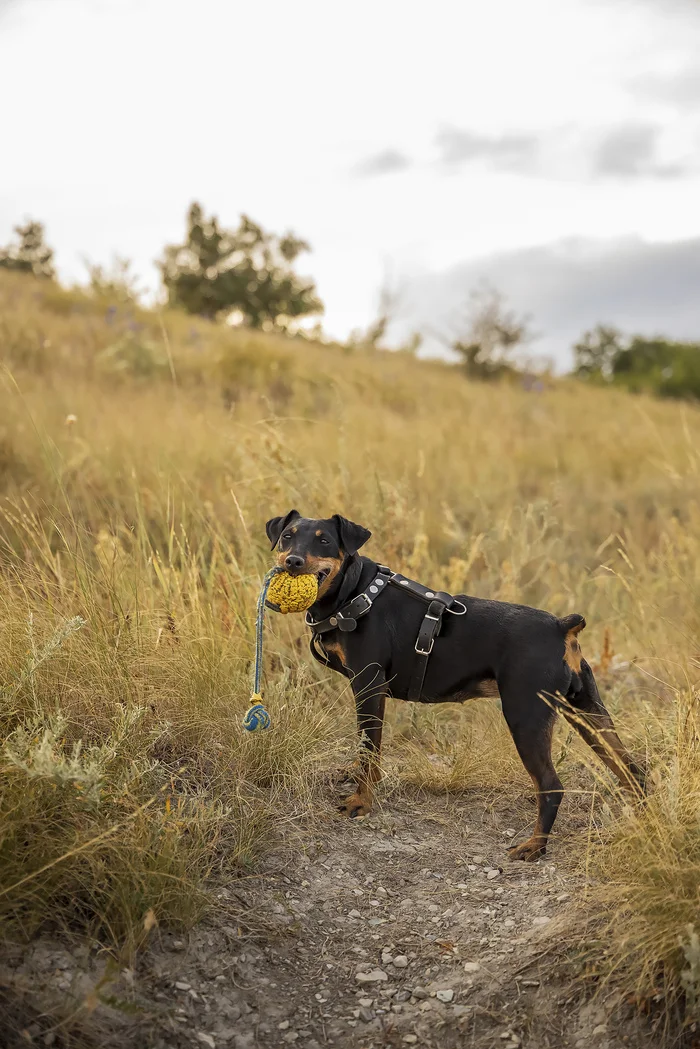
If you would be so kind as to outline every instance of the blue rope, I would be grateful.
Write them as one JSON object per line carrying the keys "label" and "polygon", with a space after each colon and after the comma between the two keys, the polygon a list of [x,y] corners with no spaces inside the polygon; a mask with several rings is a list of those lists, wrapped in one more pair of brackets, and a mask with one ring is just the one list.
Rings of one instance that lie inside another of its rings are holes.
{"label": "blue rope", "polygon": [[271,726],[271,719],[262,702],[261,684],[263,655],[263,633],[265,610],[265,604],[268,590],[273,577],[284,570],[276,565],[265,576],[258,600],[256,615],[255,659],[254,664],[252,705],[246,713],[243,719],[243,727],[248,731],[254,731],[259,728],[266,729]]}

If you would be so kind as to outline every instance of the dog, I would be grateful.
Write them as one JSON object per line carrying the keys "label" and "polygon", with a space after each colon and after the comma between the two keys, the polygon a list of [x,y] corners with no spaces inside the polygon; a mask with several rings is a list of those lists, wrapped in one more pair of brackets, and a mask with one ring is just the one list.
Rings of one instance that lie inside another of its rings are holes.
{"label": "dog", "polygon": [[371,536],[370,530],[337,514],[327,519],[308,519],[295,510],[269,520],[265,528],[280,567],[292,575],[315,574],[319,593],[306,618],[312,630],[312,652],[322,663],[349,678],[355,699],[360,743],[356,790],[338,809],[352,819],[371,812],[375,784],[381,777],[379,761],[386,698],[415,699],[423,703],[460,702],[487,695],[500,699],[503,713],[519,755],[537,790],[537,820],[530,839],[509,849],[512,858],[531,862],[544,854],[564,791],[551,759],[552,733],[558,711],[563,714],[627,790],[640,794],[644,791],[644,774],[624,747],[600,697],[591,667],[582,656],[578,635],[586,625],[582,615],[572,614],[561,619],[548,612],[527,606],[461,595],[435,594],[358,553]]}

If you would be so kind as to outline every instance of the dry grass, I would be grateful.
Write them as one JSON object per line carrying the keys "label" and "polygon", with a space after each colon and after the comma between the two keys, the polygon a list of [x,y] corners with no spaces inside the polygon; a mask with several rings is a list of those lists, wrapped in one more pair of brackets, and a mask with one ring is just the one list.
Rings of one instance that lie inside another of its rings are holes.
{"label": "dry grass", "polygon": [[[267,560],[264,520],[293,506],[312,515],[341,511],[374,529],[370,554],[436,586],[587,615],[584,651],[595,662],[602,659],[606,629],[618,662],[637,661],[644,675],[613,668],[607,674],[612,707],[627,738],[648,751],[657,791],[647,806],[600,828],[609,846],[588,858],[592,875],[605,878],[597,900],[617,909],[613,954],[598,961],[642,993],[654,992],[660,978],[694,1000],[689,925],[697,921],[699,764],[695,732],[699,653],[700,414],[694,409],[563,382],[539,395],[511,386],[474,386],[444,365],[215,329],[177,314],[137,314],[19,278],[7,278],[0,288],[0,542],[0,754],[0,911],[11,927],[28,933],[55,920],[131,950],[142,940],[149,911],[160,921],[192,921],[206,903],[206,885],[217,873],[247,866],[283,828],[312,817],[324,771],[352,748],[352,709],[343,684],[309,665],[300,619],[273,619],[268,630],[268,699],[276,727],[267,735],[245,737],[238,721],[247,704],[256,592]],[[394,780],[454,790],[521,779],[517,760],[491,703],[393,712],[386,759]],[[579,755],[562,736],[560,761],[571,763]]]}

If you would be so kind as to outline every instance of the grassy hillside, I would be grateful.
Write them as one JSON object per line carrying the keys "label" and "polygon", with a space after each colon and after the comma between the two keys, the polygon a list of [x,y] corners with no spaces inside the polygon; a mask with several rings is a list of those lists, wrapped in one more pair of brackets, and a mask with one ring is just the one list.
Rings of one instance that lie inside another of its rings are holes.
{"label": "grassy hillside", "polygon": [[[597,667],[623,734],[649,761],[655,794],[643,808],[597,807],[580,850],[597,885],[596,922],[613,921],[612,952],[591,954],[594,968],[615,973],[641,995],[700,991],[700,970],[687,925],[697,921],[700,850],[697,828],[700,770],[696,741],[700,643],[700,413],[694,409],[564,381],[539,394],[511,385],[472,385],[450,366],[226,330],[179,315],[147,313],[10,275],[0,282],[0,911],[10,935],[27,936],[51,920],[127,953],[144,941],[155,922],[190,922],[209,904],[207,886],[221,874],[250,868],[276,834],[297,832],[327,805],[323,775],[353,749],[353,708],[345,683],[310,665],[300,617],[274,618],[267,632],[267,697],[276,728],[249,738],[239,727],[249,696],[255,599],[269,556],[263,522],[295,506],[308,516],[340,512],[374,530],[368,554],[436,586],[587,615],[583,651]],[[388,781],[452,790],[483,783],[520,791],[528,783],[492,702],[460,708],[392,709],[386,749]],[[558,745],[568,784],[585,754],[564,731]]]}

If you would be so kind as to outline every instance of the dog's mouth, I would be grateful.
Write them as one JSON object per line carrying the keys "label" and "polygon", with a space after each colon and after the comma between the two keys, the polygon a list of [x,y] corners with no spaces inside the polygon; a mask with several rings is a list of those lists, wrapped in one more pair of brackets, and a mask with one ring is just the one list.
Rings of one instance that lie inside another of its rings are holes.
{"label": "dog's mouth", "polygon": [[317,582],[319,589],[323,583],[330,573],[330,568],[322,568],[315,573]]}

